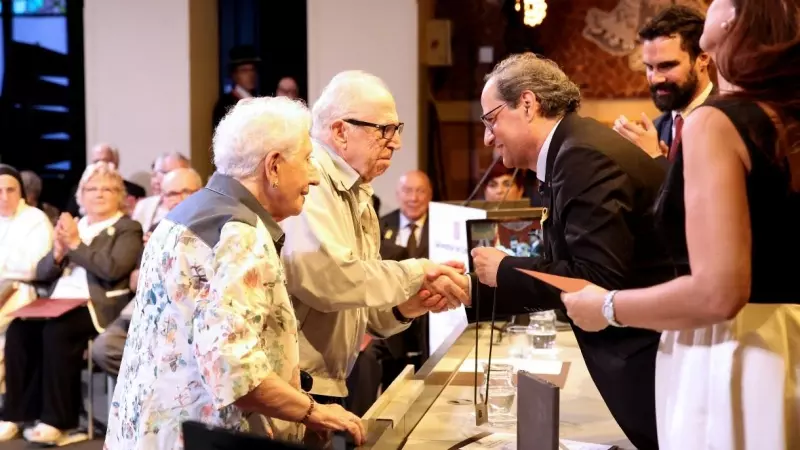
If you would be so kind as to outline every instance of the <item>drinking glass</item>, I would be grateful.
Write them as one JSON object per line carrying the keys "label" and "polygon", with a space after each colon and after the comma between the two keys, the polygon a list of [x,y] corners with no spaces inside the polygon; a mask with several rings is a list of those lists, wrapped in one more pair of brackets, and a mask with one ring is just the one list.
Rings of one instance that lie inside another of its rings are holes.
{"label": "drinking glass", "polygon": [[556,333],[556,314],[551,310],[532,313],[529,315],[530,321],[527,332],[531,340],[531,346],[534,352],[544,350],[553,350],[555,347]]}
{"label": "drinking glass", "polygon": [[508,335],[509,343],[509,347],[508,354],[509,358],[527,358],[530,354],[532,342],[532,335],[529,334],[528,327],[522,326],[511,326],[506,329],[506,334]]}

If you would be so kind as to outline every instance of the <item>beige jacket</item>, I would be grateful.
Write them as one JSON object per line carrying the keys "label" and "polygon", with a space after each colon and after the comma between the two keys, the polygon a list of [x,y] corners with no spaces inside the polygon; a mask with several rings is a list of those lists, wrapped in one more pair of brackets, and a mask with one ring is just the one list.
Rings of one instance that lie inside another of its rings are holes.
{"label": "beige jacket", "polygon": [[424,277],[423,260],[382,261],[379,254],[379,223],[371,201],[372,189],[369,184],[360,182],[360,177],[345,161],[324,145],[315,141],[312,155],[320,175],[320,186],[311,188],[300,215],[286,219],[281,224],[286,236],[282,254],[287,276],[288,287],[298,320],[301,369],[310,373],[314,378],[312,393],[338,397],[347,396],[345,381],[357,357],[362,336],[367,331],[378,338],[386,337],[406,329],[409,325],[398,322],[391,310],[392,306],[402,303],[419,291]]}

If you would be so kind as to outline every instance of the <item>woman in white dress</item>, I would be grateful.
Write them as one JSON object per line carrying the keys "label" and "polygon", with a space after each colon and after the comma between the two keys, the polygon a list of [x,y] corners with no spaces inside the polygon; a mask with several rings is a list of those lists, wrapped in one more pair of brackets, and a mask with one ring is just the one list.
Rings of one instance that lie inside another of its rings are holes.
{"label": "woman in white dress", "polygon": [[683,127],[682,150],[669,173],[656,207],[665,242],[676,262],[688,261],[688,271],[676,266],[677,279],[651,288],[608,292],[596,286],[562,296],[570,316],[577,326],[590,331],[612,326],[627,326],[663,330],[656,366],[656,403],[659,447],[663,450],[742,449],[767,450],[800,449],[800,392],[797,385],[800,374],[800,292],[796,283],[800,245],[800,2],[796,0],[714,0],[708,11],[701,46],[715,58],[720,76],[721,94],[689,114]]}

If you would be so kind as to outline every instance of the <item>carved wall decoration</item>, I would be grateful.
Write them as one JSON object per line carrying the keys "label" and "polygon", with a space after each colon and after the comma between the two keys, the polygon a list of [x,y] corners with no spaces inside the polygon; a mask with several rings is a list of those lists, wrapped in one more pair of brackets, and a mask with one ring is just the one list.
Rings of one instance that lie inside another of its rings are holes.
{"label": "carved wall decoration", "polygon": [[673,4],[679,4],[699,9],[706,9],[702,0],[619,0],[619,2],[612,10],[608,11],[594,7],[589,9],[586,14],[585,25],[582,34],[584,38],[595,44],[603,51],[613,56],[628,57],[628,66],[633,70],[644,70],[641,60],[639,45],[637,41],[637,32],[643,25],[662,9]]}

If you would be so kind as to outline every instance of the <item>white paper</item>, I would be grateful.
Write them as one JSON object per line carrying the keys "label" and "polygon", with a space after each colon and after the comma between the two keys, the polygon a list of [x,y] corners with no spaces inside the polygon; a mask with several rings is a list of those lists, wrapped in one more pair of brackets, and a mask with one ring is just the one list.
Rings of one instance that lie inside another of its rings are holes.
{"label": "white paper", "polygon": [[[430,202],[428,215],[429,241],[429,258],[432,262],[441,263],[452,261],[461,261],[467,268],[469,259],[466,224],[467,220],[486,218],[486,211],[481,209],[465,207],[437,202]],[[457,328],[466,326],[467,320],[465,308],[462,306],[453,310],[435,314],[429,314],[429,350],[432,355],[450,334]]]}
{"label": "white paper", "polygon": [[[547,375],[556,375],[560,374],[562,370],[563,362],[559,360],[550,360],[522,359],[512,358],[506,359],[492,358],[492,364],[510,364],[518,371],[523,370],[529,373]],[[475,360],[472,358],[467,358],[464,362],[459,370],[461,372],[473,372],[475,367]],[[477,360],[479,369],[482,370],[483,364],[489,361],[483,358]]]}
{"label": "white paper", "polygon": [[516,442],[516,434],[498,433],[493,433],[488,436],[460,448],[466,450],[494,449],[495,450],[516,450],[517,447]]}
{"label": "white paper", "polygon": [[602,444],[596,444],[574,441],[564,439],[560,439],[560,450],[609,450],[613,448],[613,446]]}

